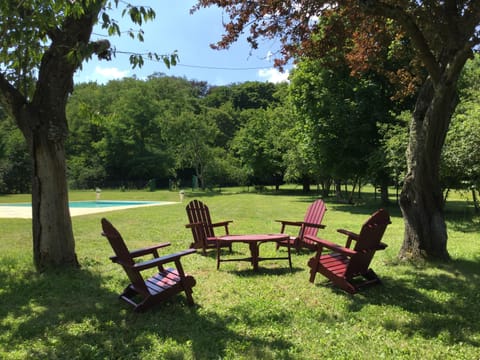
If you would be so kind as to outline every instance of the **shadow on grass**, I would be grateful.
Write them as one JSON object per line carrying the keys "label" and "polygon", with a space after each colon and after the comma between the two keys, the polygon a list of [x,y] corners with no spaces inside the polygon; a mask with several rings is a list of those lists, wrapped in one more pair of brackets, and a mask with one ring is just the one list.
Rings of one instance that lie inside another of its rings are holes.
{"label": "shadow on grass", "polygon": [[245,277],[252,277],[270,275],[285,275],[292,274],[304,271],[303,268],[293,266],[291,271],[287,263],[286,267],[268,267],[267,265],[263,268],[260,264],[257,271],[253,270],[253,268],[250,268],[238,270],[225,270],[232,274]]}
{"label": "shadow on grass", "polygon": [[464,202],[456,201],[451,201],[446,208],[445,212],[445,216],[448,224],[448,227],[456,231],[459,231],[467,233],[476,232],[480,232],[480,214],[474,211],[473,206],[467,207]]}
{"label": "shadow on grass", "polygon": [[[478,335],[480,331],[480,316],[477,309],[480,298],[480,273],[478,269],[480,265],[480,259],[476,261],[458,260],[438,266],[440,274],[432,275],[422,269],[418,271],[411,267],[401,273],[399,277],[382,277],[383,286],[377,286],[367,289],[351,297],[350,312],[362,312],[366,306],[373,305],[401,308],[398,319],[383,320],[381,324],[387,331],[400,331],[410,338],[419,335],[425,338],[442,338],[445,343],[453,344],[464,343],[475,347],[479,347]],[[409,318],[414,320],[403,321],[403,312],[407,312]]]}
{"label": "shadow on grass", "polygon": [[[264,351],[280,352],[292,346],[284,340],[263,339],[230,330],[233,322],[246,321],[246,326],[259,320],[250,318],[248,308],[238,309],[232,316],[203,311],[200,305],[190,307],[186,305],[184,294],[180,294],[144,313],[138,314],[118,299],[118,293],[108,290],[109,285],[119,291],[127,284],[120,284],[107,274],[97,275],[88,270],[66,270],[62,272],[38,274],[31,271],[18,271],[13,263],[0,266],[0,319],[3,347],[17,353],[26,352],[30,358],[42,359],[65,358],[102,359],[123,359],[143,358],[142,354],[167,359],[183,359],[191,356],[198,359],[224,358],[229,344],[237,343],[250,349],[253,357],[264,358]],[[288,321],[288,314],[278,314],[279,319],[264,319],[261,321]],[[286,353],[284,359],[290,359]]]}

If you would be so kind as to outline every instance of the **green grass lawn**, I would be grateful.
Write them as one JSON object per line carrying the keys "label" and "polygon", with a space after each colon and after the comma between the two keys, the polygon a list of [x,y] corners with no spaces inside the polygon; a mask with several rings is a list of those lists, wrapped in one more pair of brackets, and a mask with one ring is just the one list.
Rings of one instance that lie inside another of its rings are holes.
{"label": "green grass lawn", "polygon": [[[310,283],[307,262],[311,255],[307,252],[292,255],[294,269],[291,273],[285,260],[261,262],[257,274],[247,262],[226,262],[217,272],[214,252],[205,256],[194,254],[183,258],[184,269],[198,280],[193,295],[197,306],[187,307],[183,293],[143,314],[135,313],[116,297],[128,281],[122,269],[108,259],[112,251],[106,239],[101,236],[100,218],[105,216],[117,227],[131,249],[165,241],[173,243],[167,252],[188,248],[193,236],[184,226],[187,222],[185,203],[195,197],[209,205],[213,221],[232,220],[231,233],[278,232],[281,226],[273,220],[301,220],[307,207],[315,198],[293,191],[277,193],[187,193],[184,203],[73,217],[77,253],[82,269],[36,274],[32,264],[31,220],[0,218],[0,359],[476,359],[480,359],[480,218],[462,197],[448,201],[447,216],[451,262],[434,266],[430,264],[418,265],[399,264],[396,259],[403,237],[403,222],[397,205],[389,206],[392,222],[382,240],[390,246],[374,256],[372,267],[383,281],[383,285],[370,288],[353,296],[331,287],[318,273],[315,285]],[[370,214],[379,207],[379,203],[366,194],[362,203],[355,206],[326,201],[328,210],[323,222],[328,227],[320,232],[322,237],[341,243],[346,239],[335,231],[340,227],[357,231]],[[102,200],[155,200],[178,201],[178,192],[158,191],[154,192],[132,191],[121,192],[102,190]],[[94,192],[71,192],[70,200],[94,200]],[[0,202],[29,201],[29,196],[0,196]],[[275,244],[263,244],[260,249],[261,255],[275,255]],[[245,255],[249,252],[246,244],[234,244],[234,256]]]}

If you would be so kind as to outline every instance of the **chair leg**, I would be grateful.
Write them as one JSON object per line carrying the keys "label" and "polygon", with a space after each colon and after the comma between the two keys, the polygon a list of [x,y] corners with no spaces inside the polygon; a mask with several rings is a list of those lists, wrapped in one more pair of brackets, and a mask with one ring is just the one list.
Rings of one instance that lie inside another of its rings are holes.
{"label": "chair leg", "polygon": [[184,291],[185,291],[186,299],[187,299],[187,303],[189,306],[193,306],[194,304],[193,296],[192,295],[193,291],[192,291],[191,287],[186,287]]}
{"label": "chair leg", "polygon": [[287,246],[288,258],[290,270],[292,271],[292,267],[291,254],[291,246]]}
{"label": "chair leg", "polygon": [[310,277],[309,281],[312,283],[314,283],[316,275],[316,274],[318,271],[320,264],[320,257],[322,252],[319,250],[314,257],[310,258],[309,262],[308,260],[308,265],[311,269],[310,273]]}

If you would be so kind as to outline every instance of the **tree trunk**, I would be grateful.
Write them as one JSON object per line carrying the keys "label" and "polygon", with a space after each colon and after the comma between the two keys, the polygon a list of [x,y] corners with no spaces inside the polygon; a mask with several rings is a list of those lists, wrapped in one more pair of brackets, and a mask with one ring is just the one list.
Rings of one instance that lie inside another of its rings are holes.
{"label": "tree trunk", "polygon": [[302,179],[302,192],[305,193],[310,193],[311,190],[310,185],[310,178],[307,176],[303,176]]}
{"label": "tree trunk", "polygon": [[45,134],[45,129],[39,129],[32,134],[31,146],[33,165],[32,192],[32,217],[34,262],[37,270],[42,271],[48,268],[63,266],[79,267],[77,259],[68,202],[68,192],[66,174],[65,150],[63,141],[55,140]]}
{"label": "tree trunk", "polygon": [[387,205],[390,203],[389,198],[388,186],[388,182],[386,181],[382,181],[380,188],[381,202],[383,205]]}
{"label": "tree trunk", "polygon": [[400,198],[400,206],[403,214],[405,226],[404,241],[399,254],[400,259],[433,258],[444,260],[450,259],[447,249],[447,233],[444,215],[444,207],[443,196],[439,176],[440,157],[451,116],[455,108],[457,100],[456,93],[456,84],[442,83],[434,87],[431,81],[427,80],[422,88],[418,97],[410,129],[410,136],[407,154],[407,172]]}
{"label": "tree trunk", "polygon": [[342,200],[343,198],[341,190],[341,182],[337,180],[335,182],[335,195],[337,200]]}
{"label": "tree trunk", "polygon": [[471,188],[473,200],[474,208],[476,213],[480,212],[480,209],[478,201],[476,194],[476,191],[475,186],[472,186]]}

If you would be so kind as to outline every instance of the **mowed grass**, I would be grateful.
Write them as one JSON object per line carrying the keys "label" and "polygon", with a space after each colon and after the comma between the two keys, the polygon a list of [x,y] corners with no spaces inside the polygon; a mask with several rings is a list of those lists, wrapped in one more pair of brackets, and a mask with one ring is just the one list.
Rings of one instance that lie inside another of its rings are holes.
{"label": "mowed grass", "polygon": [[[83,268],[36,274],[32,264],[31,220],[0,218],[0,359],[480,359],[480,219],[463,198],[449,200],[447,211],[449,241],[448,248],[453,260],[445,264],[399,264],[396,258],[403,239],[403,222],[398,207],[393,203],[389,208],[393,223],[387,228],[384,238],[389,247],[375,255],[371,266],[383,280],[383,285],[370,288],[353,296],[331,287],[319,274],[314,285],[310,283],[307,263],[311,253],[292,254],[294,271],[289,270],[287,260],[261,261],[259,272],[253,272],[248,262],[226,262],[217,272],[214,251],[205,256],[194,254],[183,258],[184,269],[198,280],[193,294],[196,305],[188,308],[183,293],[141,315],[116,298],[128,281],[121,267],[109,261],[112,251],[106,239],[101,236],[100,218],[105,216],[117,227],[132,250],[166,240],[173,244],[163,252],[172,252],[190,247],[192,237],[186,225],[185,203],[195,197],[209,206],[214,221],[232,220],[231,233],[269,233],[281,230],[275,219],[301,220],[307,207],[316,197],[314,193],[308,196],[296,191],[273,193],[194,193],[187,191],[184,203],[73,217],[77,256]],[[335,230],[341,228],[359,231],[361,224],[381,205],[366,193],[360,205],[345,205],[326,199],[328,209],[323,222],[328,227],[319,233],[324,238],[341,244],[346,239]],[[107,200],[157,200],[178,201],[178,192],[104,191],[101,198]],[[70,200],[94,200],[91,192],[71,192]],[[235,243],[233,257],[248,255],[248,245]],[[262,244],[260,255],[275,256],[275,244]],[[0,202],[29,201],[29,196],[0,197]]]}

